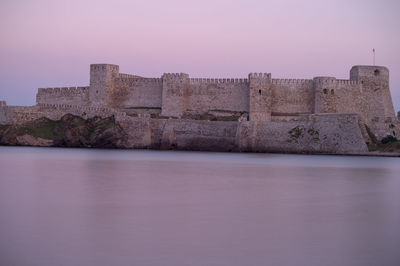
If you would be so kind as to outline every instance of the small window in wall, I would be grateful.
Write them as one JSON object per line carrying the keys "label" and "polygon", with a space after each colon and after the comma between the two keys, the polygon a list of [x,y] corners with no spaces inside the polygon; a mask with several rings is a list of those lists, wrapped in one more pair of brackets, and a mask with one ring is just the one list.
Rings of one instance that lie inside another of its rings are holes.
{"label": "small window in wall", "polygon": [[374,72],[375,77],[376,76],[379,76],[380,72],[377,68]]}
{"label": "small window in wall", "polygon": [[261,90],[257,91],[259,92],[259,95],[261,95]]}
{"label": "small window in wall", "polygon": [[96,93],[98,93],[98,90],[96,90]]}
{"label": "small window in wall", "polygon": [[323,93],[326,94],[328,94],[328,90],[327,89],[323,89]]}
{"label": "small window in wall", "polygon": [[331,89],[331,95],[334,95],[334,89]]}

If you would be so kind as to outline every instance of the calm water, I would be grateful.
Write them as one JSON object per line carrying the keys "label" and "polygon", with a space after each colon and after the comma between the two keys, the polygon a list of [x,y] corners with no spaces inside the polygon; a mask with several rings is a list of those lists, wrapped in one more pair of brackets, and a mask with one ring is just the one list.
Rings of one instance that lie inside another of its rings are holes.
{"label": "calm water", "polygon": [[400,158],[390,158],[218,153],[98,150],[0,147],[0,265],[36,266],[125,265],[227,265],[231,266],[268,265],[400,265]]}

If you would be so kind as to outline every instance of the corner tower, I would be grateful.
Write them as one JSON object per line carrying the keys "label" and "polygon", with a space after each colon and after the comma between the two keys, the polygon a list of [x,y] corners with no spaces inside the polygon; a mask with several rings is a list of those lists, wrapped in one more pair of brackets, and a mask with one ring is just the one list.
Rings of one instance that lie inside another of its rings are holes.
{"label": "corner tower", "polygon": [[110,105],[108,97],[113,89],[114,85],[114,80],[118,77],[119,73],[119,66],[110,64],[91,64],[90,67],[90,78],[89,97],[90,105],[97,106],[106,106]]}
{"label": "corner tower", "polygon": [[386,67],[380,66],[353,66],[350,72],[350,80],[359,82],[362,86],[363,92],[363,96],[367,102],[367,117],[371,118],[376,117],[395,117],[395,114],[391,96],[389,86],[389,71]]}

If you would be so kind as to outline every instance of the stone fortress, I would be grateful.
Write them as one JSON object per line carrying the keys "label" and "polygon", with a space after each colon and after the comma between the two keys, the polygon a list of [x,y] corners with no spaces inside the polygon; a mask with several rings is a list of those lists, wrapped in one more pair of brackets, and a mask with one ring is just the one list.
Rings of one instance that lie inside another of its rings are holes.
{"label": "stone fortress", "polygon": [[389,88],[389,69],[381,66],[355,66],[350,70],[350,80],[342,80],[331,77],[316,77],[312,79],[273,79],[270,73],[250,73],[247,78],[238,79],[190,78],[188,74],[181,73],[171,74],[163,74],[161,78],[146,78],[140,76],[120,73],[118,65],[104,64],[92,64],[90,68],[90,85],[84,87],[38,88],[35,106],[8,106],[4,101],[0,102],[0,124],[19,124],[43,117],[57,120],[68,113],[87,118],[96,116],[107,117],[112,115],[126,128],[132,139],[131,148],[167,148],[242,151],[303,152],[341,153],[366,151],[366,144],[374,138],[380,139],[388,135],[395,136],[399,134],[399,122],[395,115]]}

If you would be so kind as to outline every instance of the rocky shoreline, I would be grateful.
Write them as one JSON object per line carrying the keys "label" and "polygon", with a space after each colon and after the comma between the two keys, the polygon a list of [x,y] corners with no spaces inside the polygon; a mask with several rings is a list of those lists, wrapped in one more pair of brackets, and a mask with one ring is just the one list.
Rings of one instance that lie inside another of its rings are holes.
{"label": "rocky shoreline", "polygon": [[97,117],[86,119],[69,114],[65,114],[60,120],[52,120],[44,117],[19,125],[0,125],[0,145],[30,146],[65,147],[84,147],[88,148],[92,147],[101,148],[124,148],[124,142],[126,139],[127,135],[118,123],[116,123],[114,117],[103,118]]}
{"label": "rocky shoreline", "polygon": [[[292,147],[301,145],[299,149],[284,148],[280,149],[267,148],[263,149],[253,144],[252,148],[242,148],[238,147],[243,142],[243,137],[236,141],[228,138],[217,138],[208,134],[193,135],[182,142],[174,136],[180,133],[176,125],[169,130],[166,129],[168,121],[149,120],[145,123],[138,121],[129,123],[119,122],[112,116],[104,118],[96,117],[86,119],[72,114],[66,114],[59,120],[52,120],[44,117],[19,125],[0,125],[0,145],[19,146],[64,147],[97,148],[107,148],[124,149],[137,148],[167,150],[190,150],[236,152],[263,152],[286,153],[317,154],[353,155],[370,156],[389,156],[400,157],[400,143],[396,140],[384,144],[378,143],[368,146],[370,150],[348,151],[336,150],[330,151],[319,149],[311,149],[306,145],[314,145],[319,141],[320,134],[314,125],[308,129],[304,128],[305,135],[312,133],[309,140],[301,135],[301,128],[297,127],[288,131],[288,143],[292,142]],[[146,123],[151,132],[141,134],[141,138],[135,141],[139,134],[132,127],[146,128]],[[220,127],[222,122],[208,122]],[[239,125],[237,131],[242,134],[243,126]],[[233,127],[232,123],[225,122],[227,127]],[[143,139],[148,139],[147,144],[143,143]],[[321,146],[327,145],[322,140]],[[179,121],[172,121],[172,123],[179,123]],[[239,145],[234,144],[240,141]]]}

